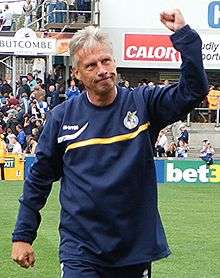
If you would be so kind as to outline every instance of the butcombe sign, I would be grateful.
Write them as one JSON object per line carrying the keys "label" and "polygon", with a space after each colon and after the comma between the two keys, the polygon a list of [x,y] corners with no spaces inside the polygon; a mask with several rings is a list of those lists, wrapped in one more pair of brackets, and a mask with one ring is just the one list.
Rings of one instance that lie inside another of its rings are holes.
{"label": "butcombe sign", "polygon": [[8,54],[21,55],[55,55],[56,53],[56,40],[54,39],[46,38],[42,38],[38,37],[36,33],[31,29],[27,28],[22,28],[16,32],[14,36],[0,36],[0,53]]}
{"label": "butcombe sign", "polygon": [[54,45],[54,40],[50,39],[39,39],[35,40],[29,39],[16,39],[9,37],[0,37],[0,51],[6,53],[14,53],[14,54],[18,53],[29,54],[33,55],[33,53],[40,54],[54,54],[55,50]]}

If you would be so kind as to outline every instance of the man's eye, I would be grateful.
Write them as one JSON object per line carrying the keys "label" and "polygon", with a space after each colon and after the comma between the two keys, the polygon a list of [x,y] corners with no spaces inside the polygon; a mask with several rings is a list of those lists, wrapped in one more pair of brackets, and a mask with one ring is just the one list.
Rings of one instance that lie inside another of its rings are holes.
{"label": "man's eye", "polygon": [[111,62],[111,59],[107,58],[102,61],[103,64],[107,64]]}
{"label": "man's eye", "polygon": [[95,67],[95,63],[92,63],[88,65],[87,64],[86,69],[90,70],[94,68]]}

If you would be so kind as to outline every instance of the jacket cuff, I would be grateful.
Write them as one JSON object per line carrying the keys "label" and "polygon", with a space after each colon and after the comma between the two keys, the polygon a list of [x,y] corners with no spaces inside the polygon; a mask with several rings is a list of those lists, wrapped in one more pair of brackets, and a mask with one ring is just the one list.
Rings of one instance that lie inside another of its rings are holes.
{"label": "jacket cuff", "polygon": [[183,27],[175,32],[175,33],[170,36],[172,42],[175,46],[175,43],[180,43],[185,45],[192,42],[193,41],[199,37],[198,33],[192,29],[191,29],[189,25],[188,24]]}

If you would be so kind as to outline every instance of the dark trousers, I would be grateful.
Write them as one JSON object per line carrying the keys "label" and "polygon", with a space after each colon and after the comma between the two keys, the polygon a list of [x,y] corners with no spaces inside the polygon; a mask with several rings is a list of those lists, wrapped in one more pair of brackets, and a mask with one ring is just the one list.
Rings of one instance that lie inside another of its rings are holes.
{"label": "dark trousers", "polygon": [[12,26],[3,26],[1,30],[2,31],[10,31],[11,27]]}
{"label": "dark trousers", "polygon": [[86,262],[65,262],[61,264],[61,277],[64,278],[152,278],[151,273],[151,263],[149,263],[127,266],[110,268],[112,267],[103,267],[99,266]]}
{"label": "dark trousers", "polygon": [[4,169],[4,163],[0,163],[1,179],[1,180],[5,180]]}
{"label": "dark trousers", "polygon": [[207,165],[212,165],[213,164],[213,160],[212,156],[208,155],[205,156],[200,158],[203,158],[201,159],[205,161]]}

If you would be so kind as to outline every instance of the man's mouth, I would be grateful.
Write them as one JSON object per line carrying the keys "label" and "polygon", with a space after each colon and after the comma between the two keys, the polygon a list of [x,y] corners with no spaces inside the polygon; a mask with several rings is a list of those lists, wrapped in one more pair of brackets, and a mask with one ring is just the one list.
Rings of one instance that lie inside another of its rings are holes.
{"label": "man's mouth", "polygon": [[105,81],[111,78],[110,76],[103,78],[96,81],[97,83],[100,82]]}

